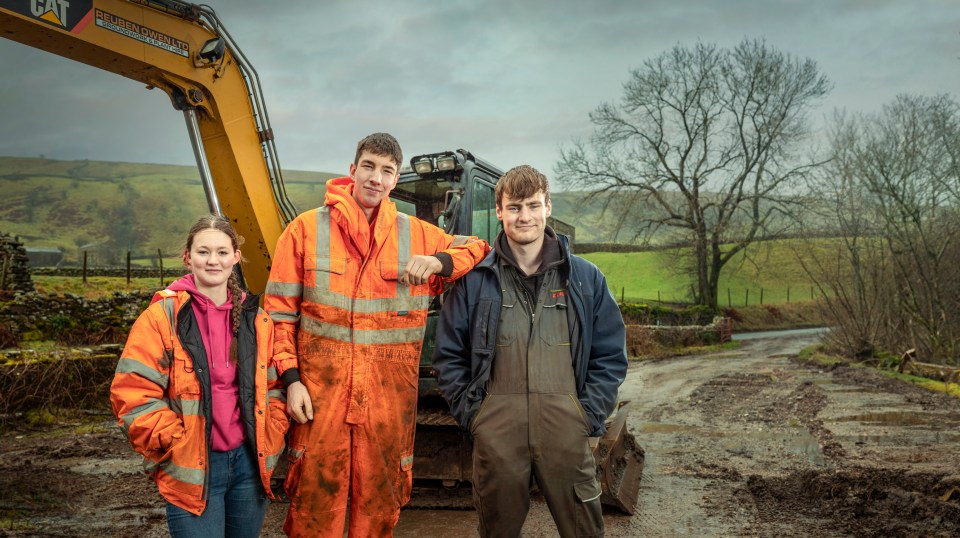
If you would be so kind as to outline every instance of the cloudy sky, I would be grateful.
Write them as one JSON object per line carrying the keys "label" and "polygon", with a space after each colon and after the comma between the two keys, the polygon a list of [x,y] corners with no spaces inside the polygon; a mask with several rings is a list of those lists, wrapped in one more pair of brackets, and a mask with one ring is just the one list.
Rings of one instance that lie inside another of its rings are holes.
{"label": "cloudy sky", "polygon": [[[745,38],[764,38],[770,46],[797,57],[813,59],[835,86],[815,115],[820,119],[836,108],[874,112],[900,93],[960,95],[960,5],[954,0],[521,0],[429,1],[399,0],[289,0],[285,2],[208,0],[260,76],[283,168],[346,173],[357,139],[373,131],[388,131],[398,136],[406,156],[463,147],[504,168],[527,162],[551,175],[561,147],[592,132],[587,114],[602,102],[617,101],[630,71],[677,44],[693,46],[698,40],[730,48]],[[143,85],[0,38],[0,155],[194,165],[182,115],[172,109],[164,93],[144,90]]]}

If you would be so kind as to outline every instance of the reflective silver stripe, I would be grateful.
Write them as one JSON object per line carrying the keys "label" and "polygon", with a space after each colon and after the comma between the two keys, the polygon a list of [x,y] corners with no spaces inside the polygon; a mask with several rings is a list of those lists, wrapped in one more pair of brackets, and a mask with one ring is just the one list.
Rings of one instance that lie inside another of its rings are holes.
{"label": "reflective silver stripe", "polygon": [[148,366],[141,362],[130,358],[121,358],[117,363],[116,373],[123,373],[127,374],[131,373],[136,374],[154,383],[164,389],[168,388],[169,380],[169,376]]}
{"label": "reflective silver stripe", "polygon": [[165,297],[163,300],[163,304],[170,326],[171,330],[171,334],[175,334],[174,321],[175,319],[174,302],[172,297]]}
{"label": "reflective silver stripe", "polygon": [[283,447],[282,449],[275,454],[267,456],[265,460],[265,465],[267,470],[270,471],[274,469],[283,453]]}
{"label": "reflective silver stripe", "polygon": [[267,380],[270,381],[276,380],[278,377],[278,370],[273,366],[267,368]]}
{"label": "reflective silver stripe", "polygon": [[291,448],[288,447],[288,454],[289,454],[291,458],[295,460],[300,458],[303,455],[304,451],[302,450],[298,450]]}
{"label": "reflective silver stripe", "polygon": [[284,389],[272,389],[267,392],[268,401],[271,399],[278,400],[283,402],[287,402]]}
{"label": "reflective silver stripe", "polygon": [[338,293],[321,289],[307,288],[304,298],[311,302],[358,313],[374,313],[423,310],[427,308],[432,296],[410,296],[410,287],[397,283],[399,297],[367,299],[360,298],[354,299]]}
{"label": "reflective silver stripe", "polygon": [[203,485],[206,472],[202,469],[182,467],[172,463],[172,460],[167,460],[159,464],[159,468],[175,479],[180,482],[196,485]]}
{"label": "reflective silver stripe", "polygon": [[451,247],[463,245],[471,243],[471,237],[462,235],[455,235],[454,240],[451,244]]}
{"label": "reflective silver stripe", "polygon": [[149,398],[147,402],[136,407],[122,417],[123,421],[123,425],[122,430],[127,434],[132,423],[139,417],[145,414],[162,409],[166,409],[169,408],[167,400],[163,399]]}
{"label": "reflective silver stripe", "polygon": [[157,467],[157,463],[153,461],[146,458],[144,458],[142,464],[144,471],[148,474],[153,474]]}
{"label": "reflective silver stripe", "polygon": [[406,456],[402,457],[400,461],[402,467],[403,466],[412,465],[414,458],[413,454]]}
{"label": "reflective silver stripe", "polygon": [[[330,236],[332,223],[331,213],[329,207],[325,205],[317,209],[316,258],[329,257],[330,251]],[[318,270],[315,275],[315,288],[321,290],[329,290],[330,286],[330,275],[329,271]],[[309,301],[318,302],[310,299],[310,294],[313,290],[308,288],[304,298]]]}
{"label": "reflective silver stripe", "polygon": [[192,416],[201,415],[201,405],[200,400],[186,400],[178,398],[173,401],[180,407],[180,414],[183,416]]}
{"label": "reflective silver stripe", "polygon": [[421,341],[425,330],[425,326],[406,328],[371,330],[361,330],[328,323],[305,317],[301,322],[301,329],[317,336],[324,337],[348,343],[363,344],[385,344],[417,342]]}
{"label": "reflective silver stripe", "polygon": [[282,282],[268,281],[265,289],[265,293],[271,295],[285,297],[299,297],[302,295],[303,287],[302,283],[286,283]]}
{"label": "reflective silver stripe", "polygon": [[290,322],[295,323],[299,322],[300,317],[298,313],[294,312],[274,311],[269,311],[270,318],[275,322]]}
{"label": "reflective silver stripe", "polygon": [[399,283],[399,277],[405,268],[405,264],[409,262],[411,255],[410,221],[408,215],[402,213],[398,213],[397,221],[398,247],[398,273],[397,294],[397,298],[406,298],[410,297],[410,290],[411,286],[404,285]]}

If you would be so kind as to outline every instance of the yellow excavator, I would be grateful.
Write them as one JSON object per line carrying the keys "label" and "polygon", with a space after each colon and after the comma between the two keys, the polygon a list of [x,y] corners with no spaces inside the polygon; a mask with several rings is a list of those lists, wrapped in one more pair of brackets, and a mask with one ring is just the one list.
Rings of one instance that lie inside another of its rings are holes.
{"label": "yellow excavator", "polygon": [[[245,240],[243,274],[247,288],[259,294],[266,285],[276,241],[287,223],[298,214],[286,195],[272,132],[258,76],[211,7],[172,0],[8,0],[0,3],[0,36],[132,79],[167,93],[174,108],[183,113],[210,211],[228,217]],[[496,230],[491,191],[500,171],[464,150],[414,157],[393,195],[400,209],[438,224],[450,233],[492,238]],[[438,484],[436,492],[461,498],[470,476],[469,449],[437,393],[430,366],[434,322],[429,324],[422,363],[414,469],[415,483]],[[635,508],[644,454],[626,428],[627,408],[623,406],[609,422],[607,436],[597,440],[595,451],[605,504],[632,514]]]}

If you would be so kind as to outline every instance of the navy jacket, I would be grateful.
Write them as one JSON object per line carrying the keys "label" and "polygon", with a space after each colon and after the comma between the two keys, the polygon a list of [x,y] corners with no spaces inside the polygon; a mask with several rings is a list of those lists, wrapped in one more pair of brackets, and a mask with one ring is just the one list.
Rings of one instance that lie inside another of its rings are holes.
{"label": "navy jacket", "polygon": [[[468,437],[470,424],[486,394],[485,390],[496,350],[496,338],[502,299],[495,266],[499,262],[497,252],[493,250],[474,269],[459,280],[446,298],[438,321],[433,366],[437,373],[439,388],[450,405],[452,414]],[[594,264],[571,254],[566,236],[557,235],[567,255],[567,291],[574,307],[569,309],[574,372],[578,399],[589,416],[594,429],[591,436],[599,436],[605,432],[605,419],[615,408],[619,386],[625,378],[627,367],[624,323],[618,306],[609,290],[604,276]]]}

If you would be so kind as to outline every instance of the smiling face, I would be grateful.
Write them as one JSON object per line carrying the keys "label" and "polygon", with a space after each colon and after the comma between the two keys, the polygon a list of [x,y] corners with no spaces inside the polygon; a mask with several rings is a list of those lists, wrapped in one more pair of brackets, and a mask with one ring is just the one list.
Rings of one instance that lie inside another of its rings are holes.
{"label": "smiling face", "polygon": [[369,221],[372,217],[374,212],[381,202],[389,197],[390,193],[396,185],[399,178],[399,164],[390,156],[376,154],[370,151],[363,151],[355,164],[350,164],[350,177],[354,180],[353,197],[357,202]]}
{"label": "smiling face", "polygon": [[511,246],[532,245],[542,242],[547,219],[551,213],[551,204],[542,190],[530,196],[522,199],[509,197],[505,192],[501,198],[501,202],[497,207],[497,217],[502,223],[504,232]]}
{"label": "smiling face", "polygon": [[209,228],[198,232],[194,235],[190,246],[184,253],[184,262],[193,274],[196,288],[208,296],[212,296],[206,290],[225,290],[229,278],[233,270],[234,265],[240,261],[241,257],[240,251],[233,243],[230,236],[220,230]]}

